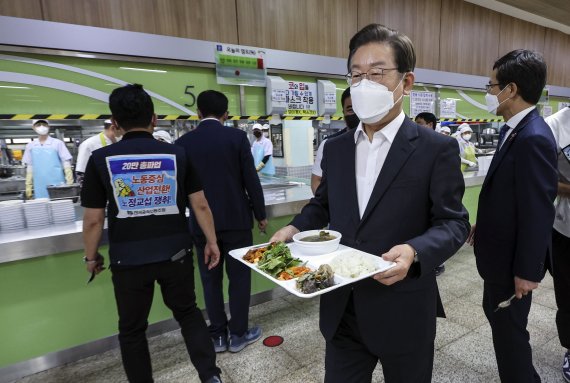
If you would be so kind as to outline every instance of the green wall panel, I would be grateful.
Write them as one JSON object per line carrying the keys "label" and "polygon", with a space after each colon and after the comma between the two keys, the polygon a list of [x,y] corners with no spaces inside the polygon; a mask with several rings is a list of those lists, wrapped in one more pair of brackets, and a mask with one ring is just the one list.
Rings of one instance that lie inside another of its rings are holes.
{"label": "green wall panel", "polygon": [[[85,284],[89,276],[82,261],[83,252],[69,252],[55,255],[14,262],[0,264],[0,340],[0,368],[52,352],[69,348],[116,334],[118,321],[110,272],[105,270],[90,285]],[[172,314],[163,303],[158,285],[148,323],[154,323],[171,318]],[[254,229],[254,243],[265,243],[275,231],[289,223],[292,217],[282,217],[270,220],[266,234],[260,234]],[[252,294],[274,289],[275,284],[252,272]],[[200,308],[204,308],[203,293],[197,266],[195,272],[197,302]],[[107,247],[102,247],[101,251],[107,259]],[[224,282],[227,292],[227,277]]]}

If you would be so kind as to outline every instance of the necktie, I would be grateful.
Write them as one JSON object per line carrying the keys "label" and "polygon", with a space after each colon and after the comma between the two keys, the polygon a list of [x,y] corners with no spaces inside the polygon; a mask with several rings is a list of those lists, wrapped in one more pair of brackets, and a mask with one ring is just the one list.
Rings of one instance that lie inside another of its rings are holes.
{"label": "necktie", "polygon": [[499,134],[498,142],[497,146],[497,150],[501,150],[500,149],[507,132],[510,128],[507,124],[506,124],[501,127]]}

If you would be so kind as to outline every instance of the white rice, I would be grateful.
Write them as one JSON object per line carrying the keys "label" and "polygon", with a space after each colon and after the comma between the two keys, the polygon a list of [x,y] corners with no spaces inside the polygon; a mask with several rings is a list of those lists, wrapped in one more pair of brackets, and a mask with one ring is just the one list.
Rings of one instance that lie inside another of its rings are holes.
{"label": "white rice", "polygon": [[350,278],[356,278],[362,275],[371,273],[377,269],[376,265],[372,259],[358,252],[345,252],[335,257],[329,264],[335,273],[343,277]]}

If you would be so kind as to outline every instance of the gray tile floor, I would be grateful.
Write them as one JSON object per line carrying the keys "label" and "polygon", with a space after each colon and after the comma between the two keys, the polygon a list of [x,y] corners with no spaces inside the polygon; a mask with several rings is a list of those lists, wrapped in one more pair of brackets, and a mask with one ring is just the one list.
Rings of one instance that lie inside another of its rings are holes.
{"label": "gray tile floor", "polygon": [[[324,375],[324,341],[318,329],[318,299],[307,300],[288,295],[251,308],[251,323],[262,326],[265,335],[281,335],[286,340],[280,347],[268,348],[257,342],[238,354],[219,353],[218,363],[222,370],[223,378],[225,383],[272,382],[294,383],[322,382]],[[482,383],[499,382],[490,331],[480,305],[482,297],[482,282],[477,274],[472,248],[465,247],[446,263],[446,272],[437,279],[448,318],[438,319],[433,382],[446,383]],[[545,383],[563,383],[560,368],[564,350],[558,342],[555,320],[555,305],[552,280],[548,274],[534,295],[533,303],[529,319],[529,325],[535,365]],[[126,382],[117,349],[61,367],[56,368],[19,380],[20,383],[113,382]],[[182,383],[199,382],[196,372],[190,363],[179,332],[176,331],[150,339],[155,382]],[[374,382],[384,382],[380,365],[374,373]]]}

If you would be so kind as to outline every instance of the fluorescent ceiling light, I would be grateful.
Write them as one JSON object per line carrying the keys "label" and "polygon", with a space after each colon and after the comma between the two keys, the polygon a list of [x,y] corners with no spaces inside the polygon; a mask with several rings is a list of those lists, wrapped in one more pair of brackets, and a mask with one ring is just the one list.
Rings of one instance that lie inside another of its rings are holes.
{"label": "fluorescent ceiling light", "polygon": [[6,86],[0,85],[0,88],[18,89],[32,89],[28,87],[18,86]]}
{"label": "fluorescent ceiling light", "polygon": [[95,58],[96,56],[91,54],[87,54],[77,53],[76,55],[77,57],[86,58]]}
{"label": "fluorescent ceiling light", "polygon": [[148,69],[139,68],[127,67],[120,67],[120,69],[138,71],[152,72],[161,73],[166,73],[168,72],[164,70]]}

